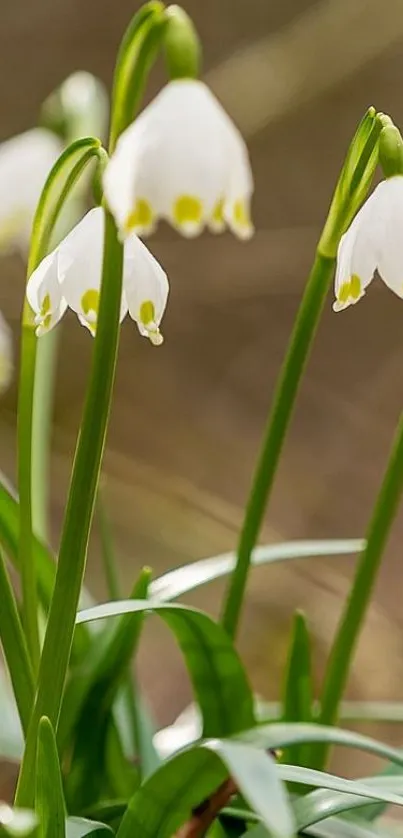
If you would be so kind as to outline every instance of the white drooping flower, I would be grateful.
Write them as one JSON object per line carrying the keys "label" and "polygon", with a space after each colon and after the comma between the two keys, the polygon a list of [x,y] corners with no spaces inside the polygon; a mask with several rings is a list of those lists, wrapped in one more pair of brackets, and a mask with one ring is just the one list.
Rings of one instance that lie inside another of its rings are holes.
{"label": "white drooping flower", "polygon": [[250,202],[253,190],[253,181],[247,149],[241,134],[218,101],[203,82],[189,79],[171,81],[145,109],[128,129],[122,133],[104,175],[105,196],[123,238],[132,231],[142,236],[152,232],[159,217],[167,220],[185,236],[196,236],[206,224],[212,231],[219,232],[227,226],[241,238],[248,239],[253,232],[250,216]]}
{"label": "white drooping flower", "polygon": [[14,367],[13,362],[13,346],[11,329],[10,328],[2,314],[0,312],[0,394],[2,394],[8,387],[11,381]]}
{"label": "white drooping flower", "polygon": [[336,300],[333,305],[334,311],[340,311],[357,302],[362,298],[376,271],[388,287],[398,296],[403,298],[403,176],[396,175],[381,182],[360,210],[347,231],[342,237],[338,250],[335,283],[335,292]]}
{"label": "white drooping flower", "polygon": [[[58,247],[45,257],[29,278],[27,286],[28,301],[35,314],[36,332],[38,336],[52,329],[62,317],[67,307],[73,310],[82,324],[94,335],[96,331],[102,269],[105,216],[102,208],[98,207],[89,211],[63,240]],[[123,287],[120,316],[121,322],[127,313],[135,320],[142,335],[148,337],[155,346],[163,342],[159,327],[166,304],[169,289],[167,276],[157,261],[134,233],[125,240],[123,266]]]}
{"label": "white drooping flower", "polygon": [[28,248],[32,224],[37,204],[47,177],[63,148],[61,142],[52,132],[42,128],[35,128],[0,144],[0,250],[19,248],[24,250]]}

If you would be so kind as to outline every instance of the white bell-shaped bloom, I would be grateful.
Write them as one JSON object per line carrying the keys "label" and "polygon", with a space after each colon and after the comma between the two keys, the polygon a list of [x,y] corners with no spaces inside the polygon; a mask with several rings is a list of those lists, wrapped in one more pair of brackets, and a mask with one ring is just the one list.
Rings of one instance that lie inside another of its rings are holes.
{"label": "white bell-shaped bloom", "polygon": [[50,131],[40,128],[35,128],[0,144],[0,250],[15,248],[25,249],[28,247],[34,214],[43,187],[47,177],[63,148],[60,140]]}
{"label": "white bell-shaped bloom", "polygon": [[403,298],[403,243],[402,230],[403,208],[403,176],[396,175],[380,183],[358,213],[349,228],[340,241],[337,258],[337,267],[335,281],[335,292],[336,300],[333,305],[334,311],[339,311],[359,301],[377,270],[382,280],[397,295]]}
{"label": "white bell-shaped bloom", "polygon": [[[104,211],[100,206],[88,212],[52,253],[45,257],[30,277],[27,286],[28,301],[35,314],[36,332],[41,335],[53,328],[69,306],[76,314],[79,320],[94,336],[96,329],[102,272],[103,246],[105,220]],[[165,309],[169,288],[166,274],[145,245],[132,233],[125,241],[123,267],[123,289],[120,316],[121,322],[128,311],[137,324],[141,334],[148,337],[155,346],[162,342],[159,326]]]}
{"label": "white bell-shaped bloom", "polygon": [[13,346],[11,329],[0,312],[0,394],[2,394],[8,387],[11,381],[14,367],[13,362]]}
{"label": "white bell-shaped bloom", "polygon": [[122,133],[104,175],[105,195],[123,238],[132,231],[142,236],[152,232],[159,218],[166,219],[185,236],[196,236],[206,224],[212,231],[221,232],[227,224],[240,238],[248,238],[253,232],[250,216],[250,202],[253,189],[253,181],[247,149],[241,134],[212,93],[203,82],[189,79],[171,81],[145,109],[128,129]]}

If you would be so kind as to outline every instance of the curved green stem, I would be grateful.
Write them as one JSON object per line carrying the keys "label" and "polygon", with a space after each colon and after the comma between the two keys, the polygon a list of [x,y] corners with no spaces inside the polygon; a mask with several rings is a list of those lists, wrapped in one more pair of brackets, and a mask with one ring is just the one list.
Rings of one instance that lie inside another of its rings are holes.
{"label": "curved green stem", "polygon": [[[38,443],[39,416],[34,422],[34,399],[37,344],[33,314],[26,299],[23,308],[17,432],[18,436],[18,476],[20,519],[19,558],[22,594],[22,619],[34,673],[38,667],[40,651],[38,624],[37,582],[32,552],[33,512],[33,496],[42,491],[41,484],[46,478],[38,466],[40,459],[33,460],[33,445]],[[47,252],[52,233],[66,198],[89,160],[101,153],[99,141],[89,138],[84,138],[71,145],[61,156],[53,168],[47,180],[35,215],[27,274],[28,278]]]}
{"label": "curved green stem", "polygon": [[[403,493],[403,414],[402,412],[396,432],[391,454],[369,526],[366,546],[359,559],[354,581],[342,615],[329,657],[325,674],[318,722],[327,725],[334,724],[337,718],[341,699],[347,682],[350,667],[363,621],[369,604],[384,550]],[[310,766],[321,768],[325,765],[329,748],[325,745],[319,745],[313,748]]]}
{"label": "curved green stem", "polygon": [[56,729],[71,648],[76,614],[85,566],[87,547],[110,407],[119,337],[119,318],[122,283],[123,249],[117,238],[117,231],[112,217],[105,212],[104,260],[97,328],[94,346],[92,368],[82,423],[75,456],[68,500],[63,529],[54,591],[48,618],[38,678],[38,687],[17,789],[16,801],[19,806],[32,806],[32,801],[38,724],[42,715],[46,715]]}
{"label": "curved green stem", "polygon": [[109,152],[112,154],[119,136],[132,122],[138,109],[144,89],[148,73],[155,58],[167,23],[164,5],[158,0],[153,0],[144,5],[134,17],[128,27],[121,43],[116,64],[112,97],[113,101],[113,109],[109,141]]}
{"label": "curved green stem", "polygon": [[305,366],[334,270],[335,259],[323,255],[318,251],[308,280],[289,344],[288,350],[279,376],[269,416],[246,510],[237,551],[237,565],[231,577],[222,616],[222,624],[231,637],[235,637],[240,617],[252,551],[257,541],[285,437],[292,414],[299,385]]}

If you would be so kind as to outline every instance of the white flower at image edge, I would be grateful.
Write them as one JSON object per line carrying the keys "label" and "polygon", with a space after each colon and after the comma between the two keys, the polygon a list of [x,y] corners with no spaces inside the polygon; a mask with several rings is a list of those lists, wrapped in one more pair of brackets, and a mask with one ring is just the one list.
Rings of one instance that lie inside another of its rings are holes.
{"label": "white flower at image edge", "polygon": [[335,292],[336,300],[333,305],[334,311],[340,311],[357,302],[362,298],[376,271],[387,286],[398,296],[403,298],[403,176],[397,175],[381,182],[357,214],[351,225],[340,241],[337,258],[337,265],[335,281]]}
{"label": "white flower at image edge", "polygon": [[13,346],[11,330],[0,311],[0,394],[1,396],[11,383],[14,368],[13,361]]}
{"label": "white flower at image edge", "polygon": [[34,214],[44,184],[50,171],[63,149],[61,142],[52,132],[41,128],[35,128],[0,144],[0,251],[15,248],[28,249],[29,241]]}
{"label": "white flower at image edge", "polygon": [[[35,314],[36,332],[39,337],[55,326],[69,306],[77,315],[79,320],[94,336],[96,329],[102,271],[104,227],[105,218],[103,209],[99,207],[89,211],[63,240],[58,247],[43,260],[29,278],[26,292],[29,303]],[[166,274],[144,244],[133,234],[126,239],[124,246],[123,286],[120,317],[121,322],[128,312],[136,323],[141,334],[149,338],[154,345],[159,345],[163,340],[159,327],[165,308],[169,288]]]}
{"label": "white flower at image edge", "polygon": [[183,79],[169,82],[127,130],[122,133],[104,175],[105,196],[123,238],[131,231],[143,236],[152,232],[159,218],[167,220],[185,236],[198,235],[206,224],[213,232],[222,232],[227,225],[240,238],[247,239],[254,233],[250,217],[250,202],[253,189],[253,181],[247,148],[241,134],[218,101],[202,81]]}

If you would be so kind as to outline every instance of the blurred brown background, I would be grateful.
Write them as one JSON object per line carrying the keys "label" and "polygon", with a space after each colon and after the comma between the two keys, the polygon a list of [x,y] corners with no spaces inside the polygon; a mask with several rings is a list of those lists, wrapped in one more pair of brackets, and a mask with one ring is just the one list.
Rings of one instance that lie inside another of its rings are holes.
{"label": "blurred brown background", "polygon": [[[126,592],[144,562],[157,572],[235,546],[253,465],[275,381],[333,187],[347,144],[363,112],[371,103],[403,124],[403,9],[401,0],[282,0],[184,0],[204,43],[206,77],[247,137],[256,181],[254,215],[257,231],[253,241],[244,245],[228,235],[185,241],[164,226],[149,243],[171,277],[171,297],[164,323],[165,344],[159,351],[140,339],[131,321],[124,324],[113,414],[105,464],[107,500]],[[335,316],[329,299],[303,384],[261,540],[358,536],[365,530],[403,398],[403,304],[384,288],[373,286],[360,306]],[[2,0],[0,11],[0,140],[33,126],[43,98],[75,69],[87,69],[99,75],[109,87],[118,43],[137,2],[98,0]],[[332,559],[259,569],[252,573],[240,646],[256,688],[272,699],[278,695],[291,616],[296,605],[306,609],[316,640],[318,672],[347,592],[354,559]],[[403,698],[401,579],[403,516],[397,521],[352,677],[350,694],[370,698]],[[56,546],[72,452],[80,416],[91,348],[90,336],[69,316],[63,330],[54,434],[53,493],[54,542]],[[148,626],[142,652],[141,677],[161,723],[168,723],[188,700],[189,692],[179,658],[166,632],[156,620]],[[13,326],[17,342],[24,276],[22,259],[7,257],[0,261],[0,307]],[[9,476],[15,477],[14,451],[16,386],[1,403],[0,465]],[[87,583],[95,594],[105,597],[96,532],[91,547]],[[187,599],[216,613],[224,587],[216,584]],[[148,95],[164,80],[161,66],[153,73]]]}

